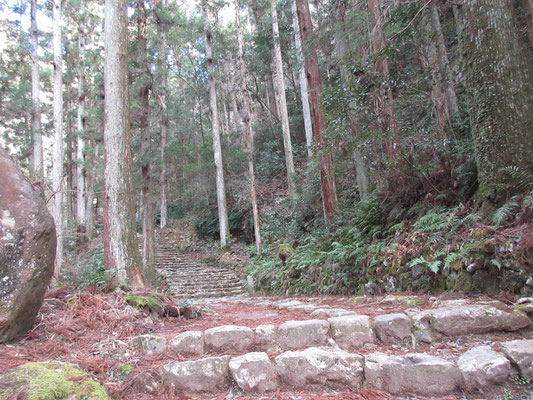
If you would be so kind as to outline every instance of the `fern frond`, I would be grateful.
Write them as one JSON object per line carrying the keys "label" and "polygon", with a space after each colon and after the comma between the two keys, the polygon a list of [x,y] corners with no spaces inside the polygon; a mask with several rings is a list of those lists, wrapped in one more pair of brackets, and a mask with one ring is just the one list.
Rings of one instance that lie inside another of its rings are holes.
{"label": "fern frond", "polygon": [[512,215],[519,211],[520,207],[516,200],[516,196],[512,197],[510,201],[506,203],[498,209],[495,212],[492,219],[495,224],[499,226],[504,222],[508,220]]}
{"label": "fern frond", "polygon": [[520,190],[527,190],[533,188],[533,173],[525,169],[515,166],[507,166],[499,169],[500,172],[506,173],[510,176],[513,181],[513,185]]}

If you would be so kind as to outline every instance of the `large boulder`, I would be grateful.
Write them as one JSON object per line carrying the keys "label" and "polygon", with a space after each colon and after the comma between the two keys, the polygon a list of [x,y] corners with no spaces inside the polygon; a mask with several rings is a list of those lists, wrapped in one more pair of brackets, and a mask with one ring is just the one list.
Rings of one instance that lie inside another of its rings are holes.
{"label": "large boulder", "polygon": [[263,393],[272,392],[278,389],[279,383],[279,379],[275,369],[274,369],[267,354],[263,352],[255,352],[232,358],[229,363],[230,374],[239,388],[246,393],[251,392]]}
{"label": "large boulder", "polygon": [[348,351],[363,346],[364,344],[374,342],[374,334],[370,323],[370,319],[368,316],[360,315],[354,316],[344,316],[331,318],[327,320],[330,323],[332,336],[335,341],[339,346],[341,348]]}
{"label": "large boulder", "polygon": [[324,320],[312,319],[314,320],[294,321],[288,321],[284,323],[278,328],[277,337],[278,345],[284,350],[303,348],[308,347],[325,345],[328,340],[328,335],[330,326],[328,322]]}
{"label": "large boulder", "polygon": [[208,329],[204,333],[205,349],[210,352],[222,352],[226,351],[233,352],[240,352],[248,350],[252,345],[254,341],[254,332],[249,327],[232,325],[226,325]]}
{"label": "large boulder", "polygon": [[175,362],[160,367],[159,371],[164,382],[172,383],[179,391],[183,391],[187,393],[210,393],[227,390],[230,385],[230,381],[229,362],[231,357],[228,355],[218,357],[212,357],[193,361]]}
{"label": "large boulder", "polygon": [[347,387],[355,389],[361,385],[364,379],[363,368],[363,360],[361,356],[338,349],[313,347],[300,351],[290,351],[283,353],[275,358],[275,361],[282,383],[288,386],[299,389],[312,389],[324,386],[332,388],[345,388]]}
{"label": "large boulder", "polygon": [[47,209],[41,191],[27,180],[6,151],[0,148],[0,293],[0,342],[8,341],[26,333],[32,326],[35,317],[43,302],[44,296],[53,274],[56,244],[56,233],[53,219]]}
{"label": "large boulder", "polygon": [[522,376],[529,378],[533,378],[533,340],[529,340],[515,340],[502,343],[502,350],[505,355],[519,371]]}
{"label": "large boulder", "polygon": [[442,396],[447,395],[458,389],[461,382],[461,374],[458,368],[450,362],[437,357],[421,353],[410,353],[402,356],[392,355],[377,352],[367,356],[365,360],[365,379],[368,386],[395,394],[403,394],[410,393],[422,396]]}
{"label": "large boulder", "polygon": [[466,305],[460,304],[454,305],[448,304],[444,307],[418,312],[410,315],[418,332],[426,332],[433,337],[438,337],[439,335],[450,336],[455,336],[469,334],[481,334],[493,331],[514,331],[530,326],[531,322],[527,315],[519,311],[513,310],[507,312],[490,305]]}
{"label": "large boulder", "polygon": [[465,389],[470,390],[477,389],[481,390],[491,384],[498,384],[503,382],[507,379],[511,372],[511,365],[508,359],[502,355],[492,350],[490,346],[477,346],[465,352],[458,360],[457,364],[463,376],[463,385]]}

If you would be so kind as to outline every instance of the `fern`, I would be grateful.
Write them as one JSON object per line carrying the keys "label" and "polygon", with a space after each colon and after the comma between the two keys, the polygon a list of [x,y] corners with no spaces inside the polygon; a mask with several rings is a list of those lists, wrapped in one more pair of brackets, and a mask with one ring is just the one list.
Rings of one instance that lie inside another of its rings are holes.
{"label": "fern", "polygon": [[510,176],[513,181],[514,186],[518,189],[524,191],[533,188],[533,173],[525,169],[514,166],[508,166],[500,169],[500,172],[506,173]]}
{"label": "fern", "polygon": [[444,261],[444,269],[448,269],[454,262],[462,258],[461,253],[454,252],[450,252],[446,257]]}
{"label": "fern", "polygon": [[519,205],[516,201],[518,197],[514,196],[506,203],[498,209],[495,212],[492,219],[494,223],[498,226],[510,219],[511,216],[521,209]]}

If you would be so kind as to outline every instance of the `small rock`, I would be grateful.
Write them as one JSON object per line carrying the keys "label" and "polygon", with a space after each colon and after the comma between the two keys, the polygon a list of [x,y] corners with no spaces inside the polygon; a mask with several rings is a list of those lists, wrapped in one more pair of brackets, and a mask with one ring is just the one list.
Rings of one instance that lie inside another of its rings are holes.
{"label": "small rock", "polygon": [[255,328],[255,336],[254,345],[258,350],[265,351],[271,351],[275,346],[275,342],[276,326],[267,324],[265,325],[260,325]]}
{"label": "small rock", "polygon": [[204,343],[203,332],[199,331],[186,331],[176,336],[170,341],[169,345],[172,350],[181,355],[200,356],[204,353]]}
{"label": "small rock", "polygon": [[279,378],[266,353],[262,352],[255,352],[246,354],[242,356],[232,358],[229,363],[229,367],[231,375],[239,388],[245,392],[253,392],[261,394],[277,390],[279,383]]}
{"label": "small rock", "polygon": [[207,358],[194,361],[175,362],[162,366],[159,370],[164,382],[168,382],[174,384],[176,389],[190,393],[202,393],[206,392],[211,393],[227,390],[230,385],[229,364],[230,358],[229,354],[224,356]]}
{"label": "small rock", "polygon": [[250,348],[254,341],[254,333],[249,327],[232,325],[226,325],[208,329],[204,333],[205,346],[207,351],[215,352],[226,351],[231,351],[240,352],[245,351]]}
{"label": "small rock", "polygon": [[528,340],[516,340],[502,343],[502,349],[505,355],[518,369],[521,375],[529,378],[533,378],[533,339]]}
{"label": "small rock", "polygon": [[478,346],[467,351],[459,358],[457,364],[463,376],[463,385],[466,390],[482,389],[488,385],[501,383],[505,381],[510,374],[511,370],[510,362],[502,355],[492,350],[490,346]]}
{"label": "small rock", "polygon": [[327,321],[314,319],[315,320],[297,321],[288,321],[282,324],[278,329],[277,336],[277,340],[282,349],[295,349],[313,346],[319,346],[327,343],[329,328],[329,324]]}
{"label": "small rock", "polygon": [[131,338],[130,342],[132,346],[136,347],[143,351],[146,354],[150,356],[164,352],[167,346],[167,343],[165,338],[150,334],[144,334],[146,335],[141,335]]}
{"label": "small rock", "polygon": [[336,350],[312,347],[302,351],[292,351],[286,352],[276,357],[275,362],[282,382],[290,387],[306,389],[310,386],[317,385],[325,386],[333,388],[355,388],[362,384],[363,380],[363,361],[361,356],[349,353],[343,350]]}
{"label": "small rock", "polygon": [[365,376],[366,382],[370,387],[396,394],[410,393],[422,396],[440,396],[449,394],[458,388],[461,381],[461,374],[457,367],[449,361],[422,353],[412,353],[401,356],[390,356],[379,352],[368,355],[365,360]]}
{"label": "small rock", "polygon": [[282,309],[286,309],[292,306],[302,305],[303,303],[297,300],[292,300],[290,301],[285,301],[277,304],[277,308],[281,310]]}
{"label": "small rock", "polygon": [[396,313],[394,314],[387,314],[378,316],[374,318],[374,329],[378,338],[385,344],[391,344],[398,343],[411,336],[412,326],[411,320],[404,313]]}
{"label": "small rock", "polygon": [[289,312],[290,311],[302,311],[308,313],[310,313],[314,311],[319,308],[319,307],[313,304],[300,304],[302,305],[291,306],[287,308]]}
{"label": "small rock", "polygon": [[323,308],[323,307],[317,309],[310,313],[311,317],[318,318],[330,318],[351,315],[359,315],[355,312],[350,310],[348,310],[341,308]]}
{"label": "small rock", "polygon": [[336,343],[344,350],[348,350],[362,346],[366,343],[374,342],[374,335],[370,323],[370,319],[368,316],[358,315],[356,316],[352,316],[336,317],[328,319],[331,327],[332,336]]}

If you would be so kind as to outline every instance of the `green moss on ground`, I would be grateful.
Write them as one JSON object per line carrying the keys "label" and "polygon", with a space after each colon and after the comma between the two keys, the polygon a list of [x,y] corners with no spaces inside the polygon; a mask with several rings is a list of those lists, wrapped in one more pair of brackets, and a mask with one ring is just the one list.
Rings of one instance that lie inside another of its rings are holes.
{"label": "green moss on ground", "polygon": [[9,398],[14,394],[23,391],[27,394],[26,400],[113,400],[107,394],[105,388],[97,382],[87,377],[85,372],[70,365],[58,362],[31,362],[19,366],[16,370],[0,376],[0,398]]}

